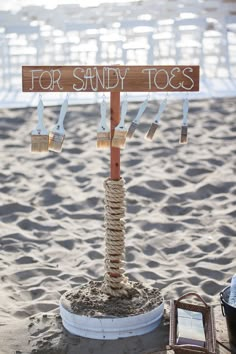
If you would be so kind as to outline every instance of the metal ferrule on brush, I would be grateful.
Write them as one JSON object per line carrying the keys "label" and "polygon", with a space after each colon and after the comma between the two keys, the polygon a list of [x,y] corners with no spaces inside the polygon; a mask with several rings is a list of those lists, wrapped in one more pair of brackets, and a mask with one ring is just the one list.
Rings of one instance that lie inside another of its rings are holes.
{"label": "metal ferrule on brush", "polygon": [[31,152],[47,152],[48,150],[48,146],[49,140],[47,128],[46,130],[43,123],[43,108],[44,108],[42,100],[40,98],[37,109],[38,119],[38,121],[36,129],[31,132]]}
{"label": "metal ferrule on brush", "polygon": [[135,131],[138,126],[139,123],[137,123],[134,121],[133,121],[130,126],[127,133],[126,137],[130,139],[131,138],[133,137]]}
{"label": "metal ferrule on brush", "polygon": [[115,132],[114,136],[112,140],[112,146],[114,147],[121,148],[125,148],[126,140],[127,131],[123,129],[121,130],[116,129]]}
{"label": "metal ferrule on brush", "polygon": [[181,128],[181,132],[180,141],[178,141],[182,144],[186,144],[188,139],[187,138],[187,133],[188,127],[187,125],[183,125]]}
{"label": "metal ferrule on brush", "polygon": [[61,152],[63,143],[65,137],[65,133],[64,129],[62,130],[58,129],[58,131],[54,130],[53,131],[49,133],[49,150],[52,151],[57,152]]}
{"label": "metal ferrule on brush", "polygon": [[49,144],[48,136],[47,134],[43,132],[38,134],[34,134],[32,131],[31,138],[31,152],[47,152],[48,150],[48,142]]}
{"label": "metal ferrule on brush", "polygon": [[97,148],[100,149],[105,149],[110,147],[110,132],[99,132],[99,137],[97,137]]}
{"label": "metal ferrule on brush", "polygon": [[155,133],[158,127],[159,127],[159,123],[157,122],[153,122],[151,125],[151,126],[146,134],[145,139],[148,140],[152,141]]}

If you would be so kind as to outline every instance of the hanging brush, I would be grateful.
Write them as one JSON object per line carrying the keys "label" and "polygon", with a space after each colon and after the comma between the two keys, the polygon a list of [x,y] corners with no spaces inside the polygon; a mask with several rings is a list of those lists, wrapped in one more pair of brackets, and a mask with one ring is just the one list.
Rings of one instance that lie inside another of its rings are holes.
{"label": "hanging brush", "polygon": [[43,119],[43,110],[44,108],[41,96],[40,94],[40,97],[37,109],[38,118],[38,122],[35,130],[32,131],[31,136],[31,152],[47,152],[48,150],[48,141],[49,139],[48,134],[48,130],[44,128]]}
{"label": "hanging brush", "polygon": [[59,117],[58,121],[56,125],[49,134],[49,150],[52,151],[57,152],[61,152],[63,143],[65,136],[65,132],[63,124],[65,116],[67,111],[68,105],[68,94],[67,96],[63,103],[61,108]]}
{"label": "hanging brush", "polygon": [[125,146],[127,131],[127,130],[125,127],[125,118],[127,111],[128,104],[127,101],[127,97],[125,97],[125,99],[122,103],[121,111],[121,115],[120,122],[115,129],[114,134],[112,141],[112,146],[115,147],[120,148],[124,148]]}
{"label": "hanging brush", "polygon": [[110,131],[106,124],[106,111],[107,107],[104,95],[103,97],[103,100],[100,105],[101,119],[98,127],[97,134],[97,148],[100,149],[105,149],[110,147]]}
{"label": "hanging brush", "polygon": [[151,125],[151,126],[146,134],[145,139],[152,141],[155,133],[159,125],[160,121],[161,114],[162,114],[165,108],[167,101],[166,97],[161,103],[159,107],[158,113],[156,115],[154,119],[154,121]]}
{"label": "hanging brush", "polygon": [[137,114],[135,118],[132,122],[128,130],[127,134],[127,138],[131,139],[133,135],[138,125],[139,125],[140,119],[146,108],[148,103],[148,97],[141,105]]}
{"label": "hanging brush", "polygon": [[186,144],[188,140],[187,136],[188,124],[188,113],[189,103],[188,98],[185,98],[183,105],[183,117],[181,130],[181,134],[179,142],[181,144]]}

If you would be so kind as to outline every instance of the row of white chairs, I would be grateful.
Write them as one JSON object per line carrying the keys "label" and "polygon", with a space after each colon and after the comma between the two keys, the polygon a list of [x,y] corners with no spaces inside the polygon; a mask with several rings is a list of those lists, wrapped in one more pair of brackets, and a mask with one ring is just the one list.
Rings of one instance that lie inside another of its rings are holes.
{"label": "row of white chairs", "polygon": [[[86,64],[164,64],[199,64],[201,68],[201,75],[208,77],[223,74],[230,77],[236,77],[236,2],[225,2],[221,0],[197,1],[183,0],[177,1],[169,0],[161,1],[157,8],[153,7],[153,1],[147,0],[126,4],[106,4],[91,8],[80,8],[80,12],[75,5],[62,5],[53,10],[38,6],[25,7],[15,14],[4,11],[0,12],[0,76],[3,80],[3,87],[8,88],[20,85],[21,71],[21,65]],[[205,10],[205,16],[198,16],[203,14]],[[222,4],[221,8],[216,6]],[[173,14],[178,15],[176,19]]]}
{"label": "row of white chairs", "polygon": [[145,16],[157,20],[175,18],[186,13],[198,17],[203,16],[209,18],[221,19],[223,17],[228,15],[235,14],[235,0],[160,0],[157,2],[153,0],[135,0],[137,1],[119,3],[118,1],[115,3],[102,3],[98,6],[82,7],[77,4],[72,4],[60,5],[53,9],[48,9],[41,6],[27,6],[22,8],[18,13],[19,16],[28,20],[36,19],[48,23],[52,23],[54,20],[59,18],[65,21],[71,20],[90,21],[90,20],[109,25],[110,22],[119,21],[125,19],[141,19]]}

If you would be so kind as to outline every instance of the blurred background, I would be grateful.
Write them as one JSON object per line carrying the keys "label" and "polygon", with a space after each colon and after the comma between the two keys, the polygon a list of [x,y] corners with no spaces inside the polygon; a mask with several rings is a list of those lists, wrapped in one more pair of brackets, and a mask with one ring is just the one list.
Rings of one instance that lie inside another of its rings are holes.
{"label": "blurred background", "polygon": [[[199,93],[192,93],[193,98],[201,98],[235,96],[236,92],[236,0],[153,0],[107,1],[97,0],[65,1],[47,0],[40,1],[40,5],[34,5],[32,1],[24,0],[11,0],[0,3],[0,107],[24,107],[37,105],[37,94],[21,93],[21,65],[94,65],[98,64],[157,65],[201,65],[201,84]],[[71,104],[96,102],[99,98],[99,94],[94,93],[84,94],[73,93],[69,96]],[[44,104],[52,105],[61,103],[63,94],[57,93],[44,93]],[[144,94],[138,95],[131,94],[128,99],[133,100],[141,99]],[[183,95],[180,93],[172,93],[170,98]],[[153,93],[153,98],[162,95]]]}

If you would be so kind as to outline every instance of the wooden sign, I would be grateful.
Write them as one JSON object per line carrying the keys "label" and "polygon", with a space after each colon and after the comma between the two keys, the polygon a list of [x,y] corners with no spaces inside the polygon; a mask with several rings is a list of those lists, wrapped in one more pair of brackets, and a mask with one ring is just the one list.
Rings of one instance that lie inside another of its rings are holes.
{"label": "wooden sign", "polygon": [[118,65],[114,66],[22,66],[22,76],[23,92],[115,92],[140,92],[199,91],[199,66],[129,66]]}

